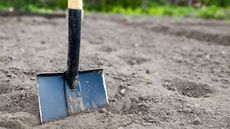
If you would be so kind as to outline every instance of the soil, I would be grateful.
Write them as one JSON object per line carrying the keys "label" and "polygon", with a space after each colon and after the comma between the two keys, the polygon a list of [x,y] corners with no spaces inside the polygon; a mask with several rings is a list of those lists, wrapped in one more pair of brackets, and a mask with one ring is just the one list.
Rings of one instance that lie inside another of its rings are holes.
{"label": "soil", "polygon": [[83,113],[68,117],[66,119],[48,123],[43,125],[39,125],[39,119],[36,83],[36,74],[44,72],[64,72],[66,68],[67,54],[67,25],[66,18],[53,18],[18,16],[8,17],[0,17],[0,129],[10,128],[15,129],[28,129],[32,128],[43,129],[47,128],[54,129],[72,128],[85,129],[199,129],[230,129],[230,24],[223,21],[219,21],[184,18],[133,16],[90,14],[85,17],[82,28],[82,37],[80,67],[81,70],[100,68],[104,68],[109,100],[109,106],[99,111],[88,113]]}

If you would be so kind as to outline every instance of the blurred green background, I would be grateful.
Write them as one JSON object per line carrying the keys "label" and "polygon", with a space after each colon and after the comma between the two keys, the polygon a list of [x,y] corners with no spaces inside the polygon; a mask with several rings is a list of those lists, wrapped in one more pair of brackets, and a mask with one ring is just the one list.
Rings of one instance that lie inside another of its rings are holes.
{"label": "blurred green background", "polygon": [[[230,20],[230,0],[84,0],[84,8],[86,12],[102,12],[114,14],[118,13],[128,15],[141,15],[162,16],[176,16],[195,17],[199,17],[209,19],[213,19]],[[67,0],[0,0],[0,11],[18,11],[22,12],[45,13],[54,13],[59,12],[66,9],[67,5]]]}

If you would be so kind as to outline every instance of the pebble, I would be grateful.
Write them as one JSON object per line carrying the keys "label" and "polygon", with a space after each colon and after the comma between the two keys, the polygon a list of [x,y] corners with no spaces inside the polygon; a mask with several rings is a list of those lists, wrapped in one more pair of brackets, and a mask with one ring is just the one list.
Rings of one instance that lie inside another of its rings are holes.
{"label": "pebble", "polygon": [[206,98],[207,98],[211,96],[211,95],[212,94],[208,93],[203,96]]}
{"label": "pebble", "polygon": [[36,80],[36,77],[32,76],[31,75],[30,80]]}
{"label": "pebble", "polygon": [[133,84],[130,82],[128,82],[127,85],[130,86]]}
{"label": "pebble", "polygon": [[108,101],[112,102],[116,102],[118,100],[116,98],[112,98]]}
{"label": "pebble", "polygon": [[16,75],[12,73],[7,73],[7,77],[13,78],[17,78],[17,75]]}
{"label": "pebble", "polygon": [[188,107],[184,107],[186,108],[183,108],[183,112],[186,113],[192,113],[194,111],[190,108]]}
{"label": "pebble", "polygon": [[138,103],[139,99],[138,97],[134,97],[133,99],[136,103],[137,101]]}
{"label": "pebble", "polygon": [[121,89],[120,93],[122,94],[120,95],[125,95],[126,89]]}
{"label": "pebble", "polygon": [[206,110],[205,112],[210,115],[214,115],[215,113],[210,109]]}
{"label": "pebble", "polygon": [[125,84],[123,83],[121,83],[120,86],[121,89],[124,89],[125,88]]}
{"label": "pebble", "polygon": [[194,119],[193,123],[194,125],[198,125],[201,124],[201,119],[198,117]]}
{"label": "pebble", "polygon": [[108,113],[107,109],[106,108],[102,108],[100,111],[100,113]]}

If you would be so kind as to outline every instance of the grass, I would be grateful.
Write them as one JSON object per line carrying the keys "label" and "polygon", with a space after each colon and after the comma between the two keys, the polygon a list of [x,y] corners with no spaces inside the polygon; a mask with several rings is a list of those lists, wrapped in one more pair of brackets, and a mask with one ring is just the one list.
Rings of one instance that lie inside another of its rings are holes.
{"label": "grass", "polygon": [[49,14],[55,13],[54,12],[55,10],[48,8],[40,8],[36,6],[32,5],[29,5],[25,10],[29,12],[37,13],[46,14],[44,13]]}
{"label": "grass", "polygon": [[230,20],[230,7],[226,8],[221,8],[214,6],[197,8],[197,9],[190,7],[182,7],[164,6],[158,6],[156,7],[152,7],[145,10],[146,9],[139,9],[141,8],[133,9],[129,8],[125,9],[120,7],[114,7],[110,10],[108,10],[109,13],[116,14],[116,13],[128,15],[141,15],[143,14],[153,16],[168,16],[187,17],[196,17],[208,19],[228,20]]}
{"label": "grass", "polygon": [[51,14],[58,10],[61,10],[59,9],[54,9],[42,7],[43,8],[33,5],[28,5],[23,7],[19,9],[16,9],[10,6],[1,5],[0,3],[0,12],[3,11],[13,11],[11,10],[16,11],[14,10],[21,12],[29,12],[33,13],[46,14]]}
{"label": "grass", "polygon": [[[125,8],[117,6],[109,7],[106,8],[104,4],[103,9],[101,9],[97,7],[90,7],[86,6],[85,9],[86,12],[94,11],[99,12],[104,12],[112,14],[118,14],[116,13],[127,15],[140,15],[161,16],[166,16],[187,17],[196,17],[208,19],[229,20],[230,20],[230,5],[229,7],[225,7],[209,6],[204,6],[199,8],[185,7],[170,6],[154,5],[150,7],[146,8]],[[49,7],[40,6],[32,4],[25,4],[23,5],[17,6],[16,9],[18,11],[22,11],[36,13],[40,13],[44,14],[46,13],[51,14],[57,11],[61,11],[63,7],[57,8],[59,7],[53,7],[52,9]],[[11,9],[13,8],[8,5],[10,4],[1,3],[0,1],[0,11],[7,11],[10,7]]]}

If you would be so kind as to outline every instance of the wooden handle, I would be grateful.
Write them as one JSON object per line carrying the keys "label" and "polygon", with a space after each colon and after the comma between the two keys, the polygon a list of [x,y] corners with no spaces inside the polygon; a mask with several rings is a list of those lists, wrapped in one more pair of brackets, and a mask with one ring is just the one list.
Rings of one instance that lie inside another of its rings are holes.
{"label": "wooden handle", "polygon": [[68,0],[68,8],[71,9],[78,9],[82,10],[83,6],[83,0]]}

